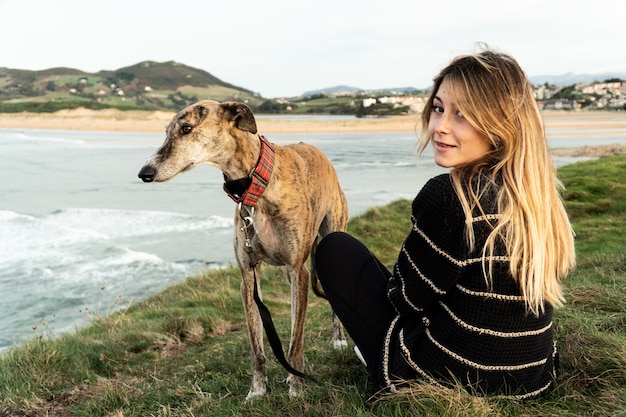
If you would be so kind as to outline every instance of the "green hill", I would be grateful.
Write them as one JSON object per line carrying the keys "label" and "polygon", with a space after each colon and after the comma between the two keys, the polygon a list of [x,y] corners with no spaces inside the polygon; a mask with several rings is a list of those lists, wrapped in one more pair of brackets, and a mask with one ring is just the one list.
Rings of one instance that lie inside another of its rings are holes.
{"label": "green hill", "polygon": [[[548,416],[626,416],[626,233],[626,185],[617,180],[626,169],[626,154],[568,165],[558,170],[565,187],[564,199],[576,233],[577,269],[563,282],[567,305],[555,312],[555,333],[561,356],[561,370],[555,390],[544,397],[518,402],[492,397],[476,397],[459,388],[445,389],[417,382],[400,395],[381,397],[351,348],[342,352],[332,350],[329,303],[311,295],[306,327],[306,371],[314,377],[301,397],[289,398],[284,380],[287,375],[268,350],[268,396],[256,401],[244,402],[250,381],[249,346],[239,288],[240,275],[236,267],[213,270],[188,279],[138,304],[122,309],[117,304],[84,312],[91,320],[89,326],[58,335],[43,321],[33,328],[34,336],[0,355],[0,416],[171,416],[349,416],[364,417],[387,416],[525,417]],[[348,230],[362,241],[390,268],[410,224],[410,200],[402,200],[374,209],[350,220]],[[283,344],[288,340],[290,325],[289,286],[278,267],[264,266],[261,271],[264,300],[270,308]]]}
{"label": "green hill", "polygon": [[145,61],[127,67],[90,73],[70,68],[60,67],[37,71],[14,69],[0,67],[0,113],[33,112],[51,112],[82,107],[92,109],[116,108],[123,110],[156,110],[177,111],[199,100],[209,98],[221,101],[228,100],[246,102],[255,113],[330,114],[356,115],[360,117],[369,116],[386,116],[409,113],[410,109],[406,106],[393,103],[377,103],[366,108],[361,104],[364,97],[385,96],[389,91],[371,92],[356,92],[352,95],[336,94],[325,94],[306,95],[289,99],[264,99],[259,93],[224,82],[206,71],[172,61],[164,62]]}
{"label": "green hill", "polygon": [[177,110],[200,99],[211,98],[222,101],[227,100],[245,101],[254,106],[263,102],[261,96],[254,92],[225,82],[205,71],[172,61],[162,62],[145,61],[134,65],[111,71],[105,70],[94,73],[89,73],[75,69],[60,67],[37,71],[4,68],[0,68],[0,112],[18,112],[25,111],[44,112],[70,108],[83,107],[96,109],[103,108],[161,110]]}

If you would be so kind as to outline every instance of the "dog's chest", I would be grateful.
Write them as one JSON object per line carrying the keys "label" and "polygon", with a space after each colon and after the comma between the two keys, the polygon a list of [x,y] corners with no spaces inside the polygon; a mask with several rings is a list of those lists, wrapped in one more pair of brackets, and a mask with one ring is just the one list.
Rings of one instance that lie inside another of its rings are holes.
{"label": "dog's chest", "polygon": [[254,216],[252,223],[244,232],[243,227],[243,222],[241,221],[236,224],[237,230],[240,235],[240,246],[237,251],[242,251],[242,255],[246,253],[246,240],[256,256],[257,260],[262,260],[273,265],[284,265],[289,264],[296,248],[293,247],[291,234],[286,225],[262,213],[257,211]]}

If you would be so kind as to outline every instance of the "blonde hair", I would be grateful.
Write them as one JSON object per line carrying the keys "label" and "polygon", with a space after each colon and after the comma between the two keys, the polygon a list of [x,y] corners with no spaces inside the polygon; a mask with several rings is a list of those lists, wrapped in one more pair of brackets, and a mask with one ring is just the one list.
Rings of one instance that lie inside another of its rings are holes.
{"label": "blonde hair", "polygon": [[575,265],[575,256],[573,232],[559,192],[562,186],[556,176],[556,172],[546,141],[543,122],[532,93],[532,88],[524,72],[513,58],[505,54],[487,50],[477,54],[457,57],[435,78],[432,92],[422,115],[422,132],[420,148],[421,153],[431,140],[428,134],[428,126],[433,106],[433,99],[444,79],[456,106],[473,127],[485,136],[492,144],[492,151],[479,160],[452,169],[451,177],[466,216],[466,237],[471,250],[474,246],[474,234],[472,224],[472,213],[477,209],[484,214],[479,199],[485,193],[495,193],[499,219],[493,226],[482,251],[484,276],[492,285],[492,261],[487,272],[485,265],[499,242],[503,242],[510,260],[510,271],[519,286],[528,310],[537,316],[545,310],[545,301],[556,307],[563,305],[564,300],[560,282]]}

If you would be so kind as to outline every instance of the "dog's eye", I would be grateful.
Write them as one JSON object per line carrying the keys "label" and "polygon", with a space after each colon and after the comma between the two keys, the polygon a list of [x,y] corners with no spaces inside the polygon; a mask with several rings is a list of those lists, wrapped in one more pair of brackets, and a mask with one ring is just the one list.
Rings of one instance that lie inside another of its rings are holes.
{"label": "dog's eye", "polygon": [[183,135],[187,135],[187,134],[191,133],[192,129],[192,126],[188,125],[183,125],[181,128],[181,132]]}

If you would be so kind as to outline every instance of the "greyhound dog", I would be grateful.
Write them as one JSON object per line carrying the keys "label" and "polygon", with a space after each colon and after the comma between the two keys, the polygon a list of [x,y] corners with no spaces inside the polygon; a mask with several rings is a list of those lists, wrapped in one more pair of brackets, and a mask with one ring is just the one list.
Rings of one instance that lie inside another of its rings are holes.
{"label": "greyhound dog", "polygon": [[[241,292],[251,347],[252,367],[252,383],[247,399],[263,396],[267,390],[266,364],[260,311],[253,298],[259,293],[257,278],[261,260],[271,265],[284,266],[284,275],[291,285],[291,335],[287,360],[298,375],[291,373],[287,379],[290,395],[297,396],[303,388],[304,353],[304,324],[308,300],[308,286],[311,279],[315,293],[320,295],[314,263],[310,275],[305,264],[309,255],[313,258],[318,239],[334,231],[346,231],[348,217],[347,200],[340,186],[333,166],[324,154],[317,148],[302,142],[284,146],[269,143],[263,136],[257,134],[257,126],[252,110],[243,103],[204,100],[187,107],[175,115],[167,126],[165,141],[138,173],[143,182],[166,181],[199,164],[208,164],[219,168],[225,177],[224,190],[237,204],[234,220],[234,249],[237,262],[242,275]],[[347,344],[341,323],[333,312],[333,344],[336,349],[344,348]]]}

